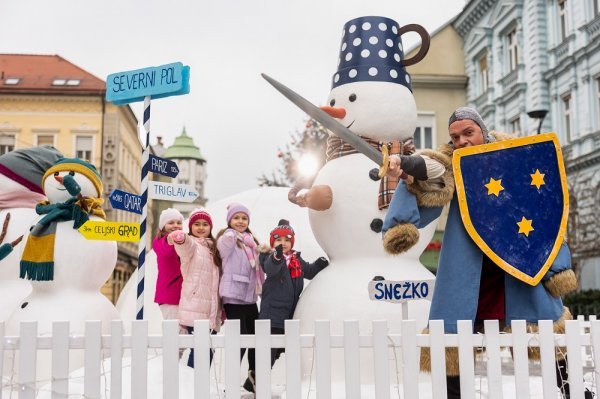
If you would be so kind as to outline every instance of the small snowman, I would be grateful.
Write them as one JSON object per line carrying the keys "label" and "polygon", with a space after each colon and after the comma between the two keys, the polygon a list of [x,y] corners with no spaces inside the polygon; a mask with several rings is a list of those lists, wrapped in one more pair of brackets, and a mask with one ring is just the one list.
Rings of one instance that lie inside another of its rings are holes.
{"label": "small snowman", "polygon": [[[20,321],[33,320],[38,321],[38,335],[51,335],[53,321],[69,321],[71,334],[83,334],[86,320],[99,320],[103,322],[103,333],[110,332],[110,321],[119,318],[117,310],[99,291],[114,269],[117,256],[117,247],[114,241],[87,241],[77,229],[88,220],[101,221],[106,217],[102,209],[102,180],[94,166],[82,160],[73,158],[63,158],[46,171],[42,179],[43,188],[48,200],[36,206],[36,212],[42,216],[24,239],[25,243],[20,265],[20,278],[31,280],[32,292],[13,313],[7,323],[8,334],[18,334]],[[39,375],[47,375],[49,369],[46,360],[38,362]],[[71,369],[81,366],[82,358],[70,362]]]}
{"label": "small snowman", "polygon": [[[426,325],[429,303],[425,301],[410,302],[408,315],[402,315],[400,305],[369,300],[368,284],[377,275],[389,280],[431,280],[434,276],[418,261],[419,257],[434,234],[438,215],[430,218],[429,223],[421,225],[412,247],[400,256],[392,257],[383,250],[381,231],[388,201],[396,188],[390,181],[379,182],[372,161],[332,135],[328,143],[328,161],[319,172],[310,190],[296,198],[297,202],[308,205],[311,226],[315,237],[330,259],[330,265],[311,282],[301,298],[294,317],[300,319],[302,332],[312,332],[315,320],[323,319],[330,320],[332,333],[342,333],[344,320],[359,320],[361,333],[370,333],[372,320],[387,319],[391,332],[399,332],[402,318],[417,319],[422,326]],[[411,87],[411,81],[405,67],[421,60],[428,51],[429,37],[426,31],[418,25],[399,26],[397,22],[385,17],[361,17],[349,21],[344,27],[338,69],[334,76],[327,106],[321,108],[382,152],[397,147],[397,153],[410,153],[417,119],[417,110]],[[415,31],[422,36],[422,48],[415,57],[405,60],[400,36],[407,31]],[[370,382],[373,378],[373,362],[369,360],[369,354],[364,353],[361,363],[363,382]],[[332,378],[340,380],[344,378],[343,358],[335,355]]]}
{"label": "small snowman", "polygon": [[1,228],[0,235],[0,290],[3,294],[3,300],[0,304],[0,320],[7,320],[10,315],[31,291],[31,284],[27,281],[18,278],[21,246],[17,246],[28,229],[38,216],[34,207],[41,201],[46,199],[43,192],[42,179],[45,172],[57,161],[63,157],[57,149],[51,146],[39,146],[30,148],[14,150],[0,156],[0,224]]}

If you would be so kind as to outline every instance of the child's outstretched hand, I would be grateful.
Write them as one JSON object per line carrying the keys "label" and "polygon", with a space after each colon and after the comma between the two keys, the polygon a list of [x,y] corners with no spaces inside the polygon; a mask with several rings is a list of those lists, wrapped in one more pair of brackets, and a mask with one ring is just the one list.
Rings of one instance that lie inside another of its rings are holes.
{"label": "child's outstretched hand", "polygon": [[175,230],[168,235],[167,240],[167,241],[169,245],[173,245],[173,243],[179,244],[183,244],[185,242],[186,236],[185,232],[181,230]]}
{"label": "child's outstretched hand", "polygon": [[329,261],[324,257],[319,257],[315,262],[316,266],[322,269],[329,265]]}
{"label": "child's outstretched hand", "polygon": [[281,260],[283,257],[283,247],[281,243],[280,245],[276,246],[275,249],[275,254],[274,256],[276,260]]}
{"label": "child's outstretched hand", "polygon": [[259,245],[258,250],[261,253],[267,253],[267,254],[271,252],[271,247],[268,245],[264,243],[263,243]]}

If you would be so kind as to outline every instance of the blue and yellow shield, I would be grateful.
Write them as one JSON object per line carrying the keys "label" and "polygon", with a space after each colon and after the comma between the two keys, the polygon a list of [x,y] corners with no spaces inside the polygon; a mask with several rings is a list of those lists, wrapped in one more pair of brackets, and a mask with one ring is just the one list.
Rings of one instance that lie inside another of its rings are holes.
{"label": "blue and yellow shield", "polygon": [[470,236],[478,246],[492,261],[514,277],[531,285],[537,285],[550,267],[558,253],[565,236],[568,214],[568,193],[562,153],[556,134],[549,133],[540,135],[520,138],[454,150],[453,163],[457,193],[463,223]]}

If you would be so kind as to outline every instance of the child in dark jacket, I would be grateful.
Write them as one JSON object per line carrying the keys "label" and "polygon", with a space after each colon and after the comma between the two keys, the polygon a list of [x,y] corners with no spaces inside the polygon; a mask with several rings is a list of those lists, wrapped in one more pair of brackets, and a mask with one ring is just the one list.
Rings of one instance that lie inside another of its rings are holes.
{"label": "child in dark jacket", "polygon": [[[284,323],[286,319],[292,319],[297,304],[303,289],[303,278],[311,279],[330,263],[323,257],[318,258],[314,263],[308,263],[301,258],[300,252],[293,250],[295,235],[294,231],[287,220],[281,219],[277,227],[270,232],[270,242],[271,248],[263,249],[260,256],[260,263],[266,275],[266,280],[263,286],[259,319],[269,319],[271,323],[271,334],[284,334]],[[271,368],[279,357],[284,348],[272,349],[271,358]]]}

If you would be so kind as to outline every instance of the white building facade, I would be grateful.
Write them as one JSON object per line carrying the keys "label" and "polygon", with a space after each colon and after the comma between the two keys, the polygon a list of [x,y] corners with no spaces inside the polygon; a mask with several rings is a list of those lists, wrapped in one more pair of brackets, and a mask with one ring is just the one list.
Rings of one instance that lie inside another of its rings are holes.
{"label": "white building facade", "polygon": [[567,170],[570,196],[569,243],[573,253],[573,259],[581,273],[581,289],[600,288],[600,0],[470,0],[453,24],[464,40],[465,68],[468,77],[467,104],[478,109],[490,129],[522,135],[537,134],[541,116],[546,112],[540,131],[556,131],[563,147]]}

